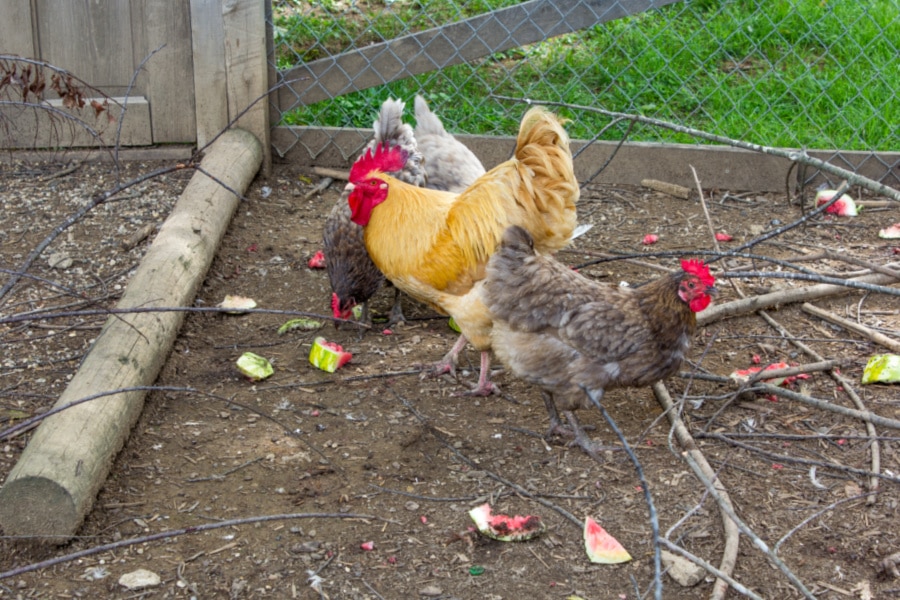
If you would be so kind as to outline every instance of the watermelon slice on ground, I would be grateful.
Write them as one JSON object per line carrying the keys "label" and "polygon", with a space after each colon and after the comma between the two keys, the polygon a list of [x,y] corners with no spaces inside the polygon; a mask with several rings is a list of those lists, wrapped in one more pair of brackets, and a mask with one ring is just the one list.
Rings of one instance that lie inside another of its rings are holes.
{"label": "watermelon slice on ground", "polygon": [[516,515],[511,517],[503,514],[493,515],[490,504],[486,503],[470,510],[469,514],[482,534],[493,539],[506,542],[511,541],[524,541],[540,535],[545,529],[545,525],[539,516],[533,515],[522,516]]}
{"label": "watermelon slice on ground", "polygon": [[[853,199],[849,195],[845,194],[824,212],[841,216],[858,216],[858,209]],[[817,191],[816,198],[816,206],[820,206],[828,202],[834,197],[836,190],[825,189]]]}
{"label": "watermelon slice on ground", "polygon": [[335,343],[326,341],[324,337],[316,337],[311,348],[309,359],[310,363],[319,368],[327,372],[333,373],[352,359],[352,355],[350,352],[345,352],[340,345]]}
{"label": "watermelon slice on ground", "polygon": [[585,517],[584,538],[586,551],[591,562],[603,564],[617,564],[631,561],[632,557],[619,542],[590,517]]}

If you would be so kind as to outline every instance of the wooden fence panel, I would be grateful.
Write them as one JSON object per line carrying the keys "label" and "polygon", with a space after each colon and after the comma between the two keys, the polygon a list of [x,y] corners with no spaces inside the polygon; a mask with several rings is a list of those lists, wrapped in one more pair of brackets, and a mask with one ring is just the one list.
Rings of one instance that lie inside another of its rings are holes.
{"label": "wooden fence panel", "polygon": [[196,127],[194,97],[190,7],[187,2],[167,0],[143,0],[132,3],[134,13],[133,28],[135,32],[134,49],[134,70],[152,51],[160,50],[147,61],[144,71],[137,76],[142,88],[150,101],[152,124],[152,138],[154,143],[191,142],[195,139]]}
{"label": "wooden fence panel", "polygon": [[70,0],[36,0],[36,9],[41,58],[59,67],[65,68],[112,96],[123,96],[133,73],[132,5],[129,1],[111,0],[100,2],[74,2]]}
{"label": "wooden fence panel", "polygon": [[34,42],[33,23],[30,0],[0,0],[0,10],[3,17],[0,21],[0,53],[11,54],[17,54],[24,57],[34,57]]}

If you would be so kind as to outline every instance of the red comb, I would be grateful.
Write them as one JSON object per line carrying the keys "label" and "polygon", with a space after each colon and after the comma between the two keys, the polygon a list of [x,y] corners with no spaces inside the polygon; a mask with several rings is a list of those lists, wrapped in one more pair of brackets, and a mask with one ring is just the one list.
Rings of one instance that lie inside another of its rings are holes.
{"label": "red comb", "polygon": [[350,171],[349,177],[349,181],[355,184],[360,182],[373,171],[378,171],[384,173],[399,171],[405,164],[408,156],[406,152],[398,146],[387,148],[382,144],[378,144],[373,151],[371,149],[366,151],[353,165]]}
{"label": "red comb", "polygon": [[331,306],[333,313],[334,317],[340,318],[340,301],[337,294],[333,293],[331,302]]}
{"label": "red comb", "polygon": [[681,266],[684,272],[696,275],[704,285],[711,287],[715,285],[715,279],[710,272],[708,266],[700,260],[695,259],[681,260]]}

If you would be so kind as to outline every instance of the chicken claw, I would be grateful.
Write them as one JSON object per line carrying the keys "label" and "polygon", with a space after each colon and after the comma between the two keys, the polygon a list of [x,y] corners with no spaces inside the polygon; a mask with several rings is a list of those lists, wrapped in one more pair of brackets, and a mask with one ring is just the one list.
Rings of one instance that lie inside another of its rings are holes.
{"label": "chicken claw", "polygon": [[465,336],[461,335],[458,339],[448,353],[439,361],[424,369],[420,377],[421,379],[438,377],[444,374],[450,374],[455,377],[459,354],[467,342]]}
{"label": "chicken claw", "polygon": [[490,353],[484,350],[481,354],[481,360],[479,380],[475,387],[467,392],[462,392],[451,394],[454,396],[478,396],[485,397],[494,394],[500,394],[501,392],[499,387],[490,381]]}

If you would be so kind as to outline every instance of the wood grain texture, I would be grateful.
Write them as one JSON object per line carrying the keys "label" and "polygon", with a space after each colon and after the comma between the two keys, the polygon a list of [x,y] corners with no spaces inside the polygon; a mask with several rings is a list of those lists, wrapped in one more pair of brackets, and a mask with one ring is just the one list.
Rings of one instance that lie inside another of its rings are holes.
{"label": "wood grain texture", "polygon": [[134,41],[133,71],[152,51],[159,50],[146,63],[137,80],[149,101],[152,119],[152,134],[154,143],[172,143],[193,142],[196,138],[196,122],[193,82],[194,72],[191,37],[192,33],[190,8],[187,3],[168,0],[132,0]]}
{"label": "wood grain texture", "polygon": [[192,33],[195,108],[196,112],[197,145],[202,148],[228,125],[228,112],[227,85],[225,59],[225,33],[221,2],[217,0],[190,0],[190,14]]}

